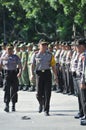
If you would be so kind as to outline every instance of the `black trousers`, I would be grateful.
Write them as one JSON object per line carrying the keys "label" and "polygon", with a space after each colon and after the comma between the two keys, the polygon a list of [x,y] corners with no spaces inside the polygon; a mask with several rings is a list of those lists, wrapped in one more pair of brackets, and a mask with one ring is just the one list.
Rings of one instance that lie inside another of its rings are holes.
{"label": "black trousers", "polygon": [[80,76],[76,76],[76,81],[77,93],[78,101],[79,109],[79,113],[83,114],[83,111],[82,100],[80,87]]}
{"label": "black trousers", "polygon": [[78,79],[76,75],[76,72],[72,72],[73,81],[74,89],[74,93],[77,97],[78,93],[78,86],[77,81],[79,80],[80,82],[80,78]]}
{"label": "black trousers", "polygon": [[59,63],[57,63],[56,66],[58,77],[58,88],[56,89],[61,89],[59,90],[63,91],[63,84],[62,73],[61,68]]}
{"label": "black trousers", "polygon": [[84,116],[86,117],[86,89],[81,89],[80,93],[81,91],[81,94],[82,104]]}
{"label": "black trousers", "polygon": [[3,87],[5,92],[4,93],[4,101],[5,103],[9,103],[11,99],[13,103],[16,103],[18,99],[18,94],[17,94],[19,82],[18,81],[17,75],[17,71],[13,70],[12,71],[6,70],[4,70],[4,76]]}
{"label": "black trousers", "polygon": [[49,70],[47,70],[43,72],[41,71],[37,71],[36,74],[36,83],[37,91],[37,95],[36,95],[40,105],[44,105],[44,111],[45,111],[49,112],[50,104],[51,91],[52,83],[52,78],[51,71]]}
{"label": "black trousers", "polygon": [[64,91],[67,92],[67,79],[66,70],[64,65],[62,65],[61,69],[62,67],[62,76],[63,80],[62,78],[63,82],[63,93]]}

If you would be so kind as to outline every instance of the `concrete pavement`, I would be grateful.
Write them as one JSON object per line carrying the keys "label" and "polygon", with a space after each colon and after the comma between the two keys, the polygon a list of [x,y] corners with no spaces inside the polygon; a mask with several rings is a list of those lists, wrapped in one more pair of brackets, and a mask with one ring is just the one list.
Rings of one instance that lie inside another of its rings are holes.
{"label": "concrete pavement", "polygon": [[[1,88],[0,90],[0,130],[74,130],[85,130],[86,128],[86,126],[80,126],[80,120],[76,119],[74,119],[74,115],[78,112],[78,108],[77,97],[73,96],[64,95],[60,93],[58,94],[54,92],[52,92],[50,108],[50,116],[46,117],[42,111],[42,113],[38,113],[38,103],[36,99],[36,92],[20,91],[18,92],[19,96],[19,100],[17,104],[16,105],[16,112],[11,112],[11,109],[9,113],[7,113],[3,111],[4,107],[3,98],[4,94]],[[10,102],[10,107],[11,107],[11,103]]]}

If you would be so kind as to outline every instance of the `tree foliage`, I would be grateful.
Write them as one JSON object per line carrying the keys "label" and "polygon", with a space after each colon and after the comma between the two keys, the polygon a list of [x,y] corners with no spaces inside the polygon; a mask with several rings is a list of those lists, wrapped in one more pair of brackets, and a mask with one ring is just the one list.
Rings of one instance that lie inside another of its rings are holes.
{"label": "tree foliage", "polygon": [[16,39],[21,39],[28,42],[32,41],[37,42],[40,38],[44,38],[50,41],[61,40],[69,40],[71,39],[74,32],[73,27],[74,24],[75,26],[76,35],[83,36],[84,34],[84,30],[86,27],[86,19],[85,21],[86,13],[86,0],[10,0],[1,0],[0,3],[0,26],[0,33],[1,33],[0,37],[0,41],[3,41],[5,36],[7,42],[8,41],[12,41]]}

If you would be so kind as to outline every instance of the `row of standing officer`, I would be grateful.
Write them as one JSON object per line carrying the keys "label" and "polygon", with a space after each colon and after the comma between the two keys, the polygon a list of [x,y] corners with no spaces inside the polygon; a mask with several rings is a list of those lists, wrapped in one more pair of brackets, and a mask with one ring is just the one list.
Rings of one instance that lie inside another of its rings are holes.
{"label": "row of standing officer", "polygon": [[[72,59],[73,53],[74,50],[72,49],[73,45],[71,43],[67,42],[61,42],[63,43],[59,42],[56,42],[54,45],[54,50],[56,50],[53,54],[55,58],[57,70],[59,80],[58,81],[58,87],[55,89],[57,89],[56,92],[63,92],[64,94],[68,93],[69,94],[74,94],[75,92],[73,85],[73,81],[71,77],[72,77],[72,71],[70,65],[71,67],[72,61],[71,63]],[[53,49],[53,44],[52,47]],[[52,51],[53,53],[53,50]]]}
{"label": "row of standing officer", "polygon": [[78,99],[79,109],[79,113],[74,117],[77,119],[81,118],[80,123],[82,125],[86,125],[86,39],[79,39],[74,41],[71,43],[71,47],[68,43],[68,46],[66,43],[62,43],[61,45],[57,43],[56,44],[57,52],[56,50],[55,56],[57,68],[58,77],[58,81],[59,87],[57,88],[59,88],[57,92],[61,92],[66,93],[70,92],[70,94],[73,93],[76,95],[77,95]]}

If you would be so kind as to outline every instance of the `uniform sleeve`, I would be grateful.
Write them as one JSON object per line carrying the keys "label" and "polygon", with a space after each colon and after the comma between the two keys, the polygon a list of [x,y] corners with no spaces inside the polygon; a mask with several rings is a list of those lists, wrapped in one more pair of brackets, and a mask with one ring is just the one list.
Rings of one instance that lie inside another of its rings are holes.
{"label": "uniform sleeve", "polygon": [[56,64],[56,62],[54,57],[53,54],[51,60],[50,64],[51,66],[55,66]]}
{"label": "uniform sleeve", "polygon": [[0,57],[0,66],[2,63],[2,59]]}
{"label": "uniform sleeve", "polygon": [[84,56],[82,56],[82,72],[81,79],[81,83],[86,83],[86,57]]}

